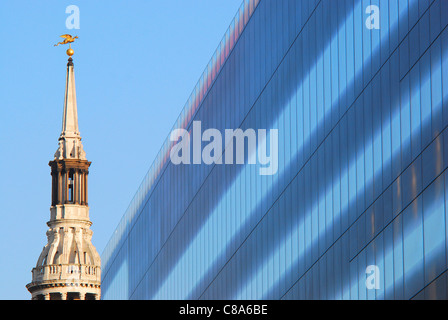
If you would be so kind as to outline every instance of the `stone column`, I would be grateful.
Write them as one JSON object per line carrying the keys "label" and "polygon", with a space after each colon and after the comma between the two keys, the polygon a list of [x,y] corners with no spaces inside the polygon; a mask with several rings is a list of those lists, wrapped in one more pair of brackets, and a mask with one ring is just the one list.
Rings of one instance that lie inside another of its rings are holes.
{"label": "stone column", "polygon": [[85,178],[85,205],[88,205],[88,171],[86,171]]}
{"label": "stone column", "polygon": [[56,203],[56,194],[57,186],[56,177],[57,172],[53,172],[51,173],[52,179],[52,189],[51,196],[52,194],[51,201],[52,205],[55,205]]}
{"label": "stone column", "polygon": [[63,200],[62,199],[62,189],[63,181],[62,172],[58,167],[58,177],[57,194],[57,204],[60,205],[61,205]]}
{"label": "stone column", "polygon": [[77,198],[77,204],[81,204],[82,200],[82,184],[83,186],[82,179],[82,174],[81,170],[77,169],[77,192],[76,190]]}
{"label": "stone column", "polygon": [[76,204],[78,203],[78,169],[74,169],[73,178],[73,184],[72,188],[73,196],[73,203]]}
{"label": "stone column", "polygon": [[69,199],[68,196],[69,175],[69,171],[65,171],[64,174],[64,203],[67,204]]}
{"label": "stone column", "polygon": [[80,204],[83,205],[85,205],[85,194],[84,196],[85,190],[85,171],[83,170],[81,170],[80,175],[80,179],[81,183],[80,188],[80,194],[81,200]]}

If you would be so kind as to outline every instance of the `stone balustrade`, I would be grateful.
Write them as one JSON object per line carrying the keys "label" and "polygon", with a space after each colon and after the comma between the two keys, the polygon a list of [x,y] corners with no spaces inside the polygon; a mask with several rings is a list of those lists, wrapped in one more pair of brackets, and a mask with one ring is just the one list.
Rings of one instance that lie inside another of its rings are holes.
{"label": "stone balustrade", "polygon": [[80,280],[101,281],[101,271],[100,267],[91,265],[77,264],[59,264],[57,265],[46,265],[34,268],[32,269],[33,275],[33,279],[38,281],[57,280],[67,279]]}

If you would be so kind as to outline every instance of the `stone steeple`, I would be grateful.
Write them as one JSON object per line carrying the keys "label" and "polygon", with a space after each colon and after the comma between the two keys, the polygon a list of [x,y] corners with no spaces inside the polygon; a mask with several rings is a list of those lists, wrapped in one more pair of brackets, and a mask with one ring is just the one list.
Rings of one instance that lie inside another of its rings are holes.
{"label": "stone steeple", "polygon": [[59,140],[59,147],[55,155],[55,158],[60,159],[77,159],[86,160],[86,156],[81,141],[81,137],[79,132],[78,121],[76,95],[75,83],[74,66],[71,56],[68,61],[67,68],[66,84],[62,125],[62,131]]}
{"label": "stone steeple", "polygon": [[32,271],[32,282],[26,286],[34,300],[63,300],[68,299],[91,300],[100,299],[101,266],[100,257],[91,241],[92,233],[90,229],[91,223],[89,216],[88,195],[88,175],[91,162],[87,161],[78,127],[78,121],[73,58],[72,60],[73,51],[71,47],[67,52],[69,56],[67,67],[66,83],[61,135],[59,139],[59,146],[54,156],[54,160],[50,161],[52,181],[52,198],[50,210],[50,221],[46,222],[49,227],[47,234],[48,241]]}

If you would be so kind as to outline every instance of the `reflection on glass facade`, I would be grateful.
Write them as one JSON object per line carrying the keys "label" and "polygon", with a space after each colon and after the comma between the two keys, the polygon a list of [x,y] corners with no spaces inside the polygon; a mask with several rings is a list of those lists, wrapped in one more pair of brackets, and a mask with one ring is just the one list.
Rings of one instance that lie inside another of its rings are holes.
{"label": "reflection on glass facade", "polygon": [[[223,132],[227,128],[279,129],[279,171],[273,176],[259,176],[259,165],[173,165],[168,158],[172,144],[168,138],[103,253],[103,299],[447,299],[448,197],[448,32],[448,0],[245,0],[174,126],[191,130],[193,120],[201,120],[203,129],[215,128]],[[379,8],[378,28],[368,28],[369,6]]]}

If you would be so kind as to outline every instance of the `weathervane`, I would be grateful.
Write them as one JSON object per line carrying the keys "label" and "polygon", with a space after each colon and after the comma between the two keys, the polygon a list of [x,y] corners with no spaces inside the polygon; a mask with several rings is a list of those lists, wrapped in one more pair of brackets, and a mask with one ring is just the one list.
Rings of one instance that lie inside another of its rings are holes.
{"label": "weathervane", "polygon": [[75,41],[75,39],[78,39],[78,36],[72,37],[72,36],[68,34],[65,34],[60,36],[60,37],[66,39],[54,45],[54,46],[63,45],[68,43],[69,44],[69,48],[66,52],[70,57],[74,54],[74,50],[71,47],[71,43]]}

